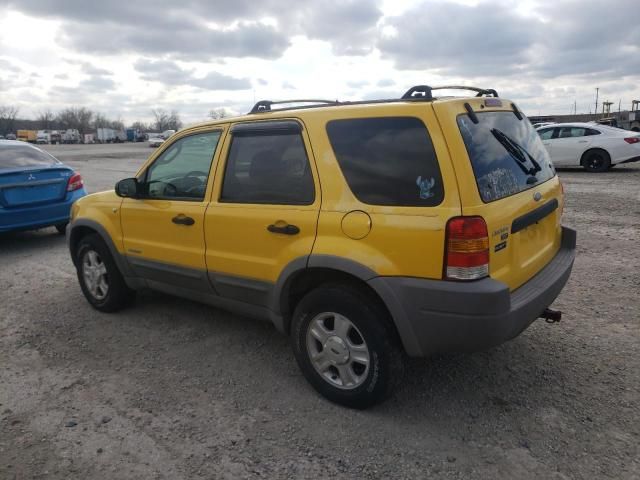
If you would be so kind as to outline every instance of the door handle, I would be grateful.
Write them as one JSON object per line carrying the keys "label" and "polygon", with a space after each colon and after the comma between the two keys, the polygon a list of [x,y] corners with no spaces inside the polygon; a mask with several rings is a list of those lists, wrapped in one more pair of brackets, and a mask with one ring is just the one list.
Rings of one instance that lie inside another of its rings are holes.
{"label": "door handle", "polygon": [[180,214],[172,218],[172,222],[179,225],[192,226],[195,222],[195,221],[192,217],[186,216],[184,214]]}
{"label": "door handle", "polygon": [[582,140],[578,141],[578,143],[588,143],[588,141],[586,140]]}
{"label": "door handle", "polygon": [[289,224],[284,225],[280,226],[278,225],[272,224],[267,227],[268,231],[272,233],[278,233],[288,235],[297,235],[300,231],[299,227]]}

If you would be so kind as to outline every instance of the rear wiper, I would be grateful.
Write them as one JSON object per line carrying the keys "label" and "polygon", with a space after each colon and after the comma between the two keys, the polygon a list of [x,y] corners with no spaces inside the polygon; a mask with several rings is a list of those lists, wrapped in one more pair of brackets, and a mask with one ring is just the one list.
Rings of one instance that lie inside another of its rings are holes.
{"label": "rear wiper", "polygon": [[[537,178],[535,177],[535,173],[541,170],[541,166],[529,153],[529,152],[503,132],[495,128],[490,130],[494,136],[514,159],[524,174],[531,176],[527,179],[527,184],[532,184],[537,182]],[[533,166],[532,168],[525,167],[524,163],[526,163],[527,157]]]}

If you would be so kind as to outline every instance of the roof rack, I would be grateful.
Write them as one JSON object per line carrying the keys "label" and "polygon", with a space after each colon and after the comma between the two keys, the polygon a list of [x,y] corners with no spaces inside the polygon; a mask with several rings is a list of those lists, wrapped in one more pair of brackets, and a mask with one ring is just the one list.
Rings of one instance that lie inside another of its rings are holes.
{"label": "roof rack", "polygon": [[329,105],[337,105],[341,103],[336,100],[334,101],[330,100],[314,99],[292,99],[290,100],[282,100],[278,101],[262,100],[257,102],[253,107],[249,113],[251,114],[263,112],[270,111],[272,110],[271,105],[284,104],[305,103]]}
{"label": "roof rack", "polygon": [[300,109],[315,108],[325,106],[352,105],[360,105],[398,102],[399,100],[412,101],[432,101],[434,98],[432,94],[433,90],[453,89],[466,90],[476,92],[476,97],[489,96],[498,97],[498,92],[494,89],[484,89],[475,87],[463,86],[444,86],[432,87],[425,85],[420,85],[410,88],[401,98],[373,100],[353,101],[347,101],[341,102],[337,100],[307,99],[296,99],[275,101],[267,100],[258,101],[248,114],[253,114],[273,111],[271,105],[290,104],[307,104],[277,109],[277,111],[295,110]]}
{"label": "roof rack", "polygon": [[494,97],[498,97],[499,95],[495,89],[483,89],[475,87],[465,86],[440,86],[438,87],[433,87],[432,90],[454,89],[465,90],[473,91],[477,93],[475,97],[480,97],[484,95],[488,96],[491,95]]}

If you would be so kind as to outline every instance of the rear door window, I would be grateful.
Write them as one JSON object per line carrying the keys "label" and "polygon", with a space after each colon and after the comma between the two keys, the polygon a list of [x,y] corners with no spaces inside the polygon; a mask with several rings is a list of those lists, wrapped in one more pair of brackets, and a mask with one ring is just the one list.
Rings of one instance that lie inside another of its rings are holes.
{"label": "rear door window", "polygon": [[460,115],[457,120],[473,169],[480,195],[484,202],[495,201],[518,193],[533,187],[555,176],[555,171],[539,135],[528,120],[520,120],[511,112],[475,112],[479,123],[474,123],[467,114]]}
{"label": "rear door window", "polygon": [[292,121],[258,122],[236,125],[231,129],[232,141],[228,156],[220,199],[221,202],[234,203],[287,205],[309,205],[314,202],[315,192],[311,168],[302,137],[300,125]]}
{"label": "rear door window", "polygon": [[34,147],[27,145],[0,145],[0,169],[16,169],[23,168],[46,167],[61,164],[54,157]]}
{"label": "rear door window", "polygon": [[558,138],[573,138],[585,136],[585,129],[580,127],[560,127]]}
{"label": "rear door window", "polygon": [[357,199],[364,203],[374,205],[413,206],[434,206],[440,204],[444,197],[444,193],[439,165],[430,136],[423,122],[415,117],[385,117],[377,118],[335,120],[328,123],[326,127],[329,139],[340,167],[350,188]]}

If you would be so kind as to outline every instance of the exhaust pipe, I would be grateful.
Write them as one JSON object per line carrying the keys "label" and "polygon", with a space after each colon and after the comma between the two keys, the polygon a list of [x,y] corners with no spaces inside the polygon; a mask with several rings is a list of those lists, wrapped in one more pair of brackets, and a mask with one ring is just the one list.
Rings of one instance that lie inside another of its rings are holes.
{"label": "exhaust pipe", "polygon": [[551,324],[555,323],[560,322],[562,317],[562,313],[561,311],[553,310],[549,308],[546,308],[542,313],[539,318],[544,318],[545,322]]}

